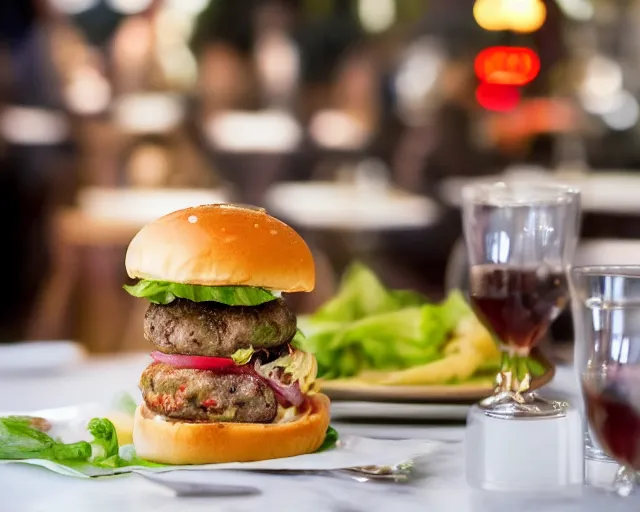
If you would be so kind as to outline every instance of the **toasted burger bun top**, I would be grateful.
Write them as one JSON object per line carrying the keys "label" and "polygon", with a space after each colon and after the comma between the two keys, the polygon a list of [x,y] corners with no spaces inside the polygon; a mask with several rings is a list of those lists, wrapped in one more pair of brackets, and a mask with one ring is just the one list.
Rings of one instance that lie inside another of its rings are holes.
{"label": "toasted burger bun top", "polygon": [[157,418],[142,404],[137,408],[134,418],[133,439],[137,455],[149,461],[170,464],[201,464],[235,462],[246,462],[294,456],[315,452],[323,443],[330,420],[330,401],[324,394],[310,396],[306,411],[298,418],[289,422],[265,424],[233,423],[192,423],[176,421],[167,421]]}
{"label": "toasted burger bun top", "polygon": [[129,277],[192,284],[218,286],[246,285],[287,292],[312,291],[315,284],[315,271],[313,257],[307,245],[297,232],[284,223],[260,210],[230,205],[205,205],[176,211],[149,223],[136,234],[128,247],[125,263]]}

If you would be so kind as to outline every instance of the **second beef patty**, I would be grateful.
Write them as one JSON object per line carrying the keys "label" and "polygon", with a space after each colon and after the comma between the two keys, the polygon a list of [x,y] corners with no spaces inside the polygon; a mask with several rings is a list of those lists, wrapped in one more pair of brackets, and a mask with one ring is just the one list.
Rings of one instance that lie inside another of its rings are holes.
{"label": "second beef patty", "polygon": [[277,299],[258,306],[228,306],[213,302],[194,302],[184,299],[177,299],[166,305],[151,304],[146,313],[144,321],[144,336],[162,352],[170,354],[198,355],[220,357],[230,357],[237,349],[252,347],[257,348],[273,348],[290,342],[296,333],[296,318],[283,299]]}

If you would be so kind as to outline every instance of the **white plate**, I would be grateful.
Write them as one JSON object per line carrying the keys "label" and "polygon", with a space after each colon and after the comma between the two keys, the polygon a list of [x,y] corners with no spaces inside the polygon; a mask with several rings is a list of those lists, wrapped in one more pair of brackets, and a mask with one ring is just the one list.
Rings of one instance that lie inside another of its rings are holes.
{"label": "white plate", "polygon": [[351,419],[363,420],[368,419],[442,421],[465,420],[469,408],[469,404],[410,404],[381,402],[333,401],[331,407],[332,420],[345,421]]}
{"label": "white plate", "polygon": [[77,343],[65,340],[48,340],[46,341],[37,341],[19,342],[0,345],[0,377],[7,376],[13,376],[21,374],[35,374],[45,372],[58,371],[74,365],[83,360],[86,355],[85,349]]}

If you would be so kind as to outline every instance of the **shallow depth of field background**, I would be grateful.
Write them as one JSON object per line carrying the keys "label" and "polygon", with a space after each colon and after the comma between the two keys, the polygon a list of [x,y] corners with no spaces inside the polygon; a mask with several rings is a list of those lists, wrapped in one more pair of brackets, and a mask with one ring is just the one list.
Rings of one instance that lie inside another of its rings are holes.
{"label": "shallow depth of field background", "polygon": [[[513,179],[559,179],[576,183],[584,190],[584,218],[578,261],[633,263],[640,235],[640,151],[639,136],[640,2],[631,0],[319,0],[13,0],[0,5],[0,224],[3,269],[0,311],[0,343],[26,339],[75,339],[94,352],[146,350],[140,325],[146,304],[125,294],[124,252],[130,239],[145,222],[184,206],[213,202],[233,202],[260,205],[301,232],[313,250],[317,265],[317,287],[314,293],[287,297],[297,312],[309,312],[333,294],[345,265],[357,259],[372,267],[389,287],[417,289],[437,301],[449,288],[464,287],[466,271],[457,200],[460,185],[470,179],[500,175]],[[565,313],[554,326],[551,342],[560,345],[571,338],[570,320]]]}

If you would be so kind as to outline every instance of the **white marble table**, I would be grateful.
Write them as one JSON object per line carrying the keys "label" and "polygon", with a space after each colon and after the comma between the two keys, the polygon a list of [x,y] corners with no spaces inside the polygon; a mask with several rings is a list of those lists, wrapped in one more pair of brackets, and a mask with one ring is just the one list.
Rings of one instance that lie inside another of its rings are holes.
{"label": "white marble table", "polygon": [[[540,496],[481,492],[469,488],[464,481],[463,429],[456,427],[407,426],[403,427],[375,426],[360,427],[352,425],[347,428],[338,424],[339,431],[382,437],[417,437],[450,441],[442,452],[429,461],[427,475],[411,484],[395,485],[351,482],[327,477],[295,476],[272,476],[225,472],[216,473],[218,482],[242,482],[262,489],[259,495],[231,497],[176,498],[166,491],[134,475],[96,480],[83,480],[60,476],[37,467],[14,465],[0,467],[0,510],[10,512],[60,511],[91,510],[97,512],[128,511],[155,512],[188,510],[192,512],[274,510],[280,512],[304,510],[346,512],[388,510],[397,508],[404,511],[455,512],[537,511],[543,508],[546,512],[565,511],[613,512],[639,510],[640,497],[625,500],[586,488],[578,496]],[[148,360],[146,356],[134,356],[91,360],[76,368],[54,375],[19,377],[0,376],[0,410],[28,410],[66,405],[93,400],[108,402],[117,390],[135,391],[137,379]],[[564,389],[570,386],[570,377],[560,370],[555,386]]]}

